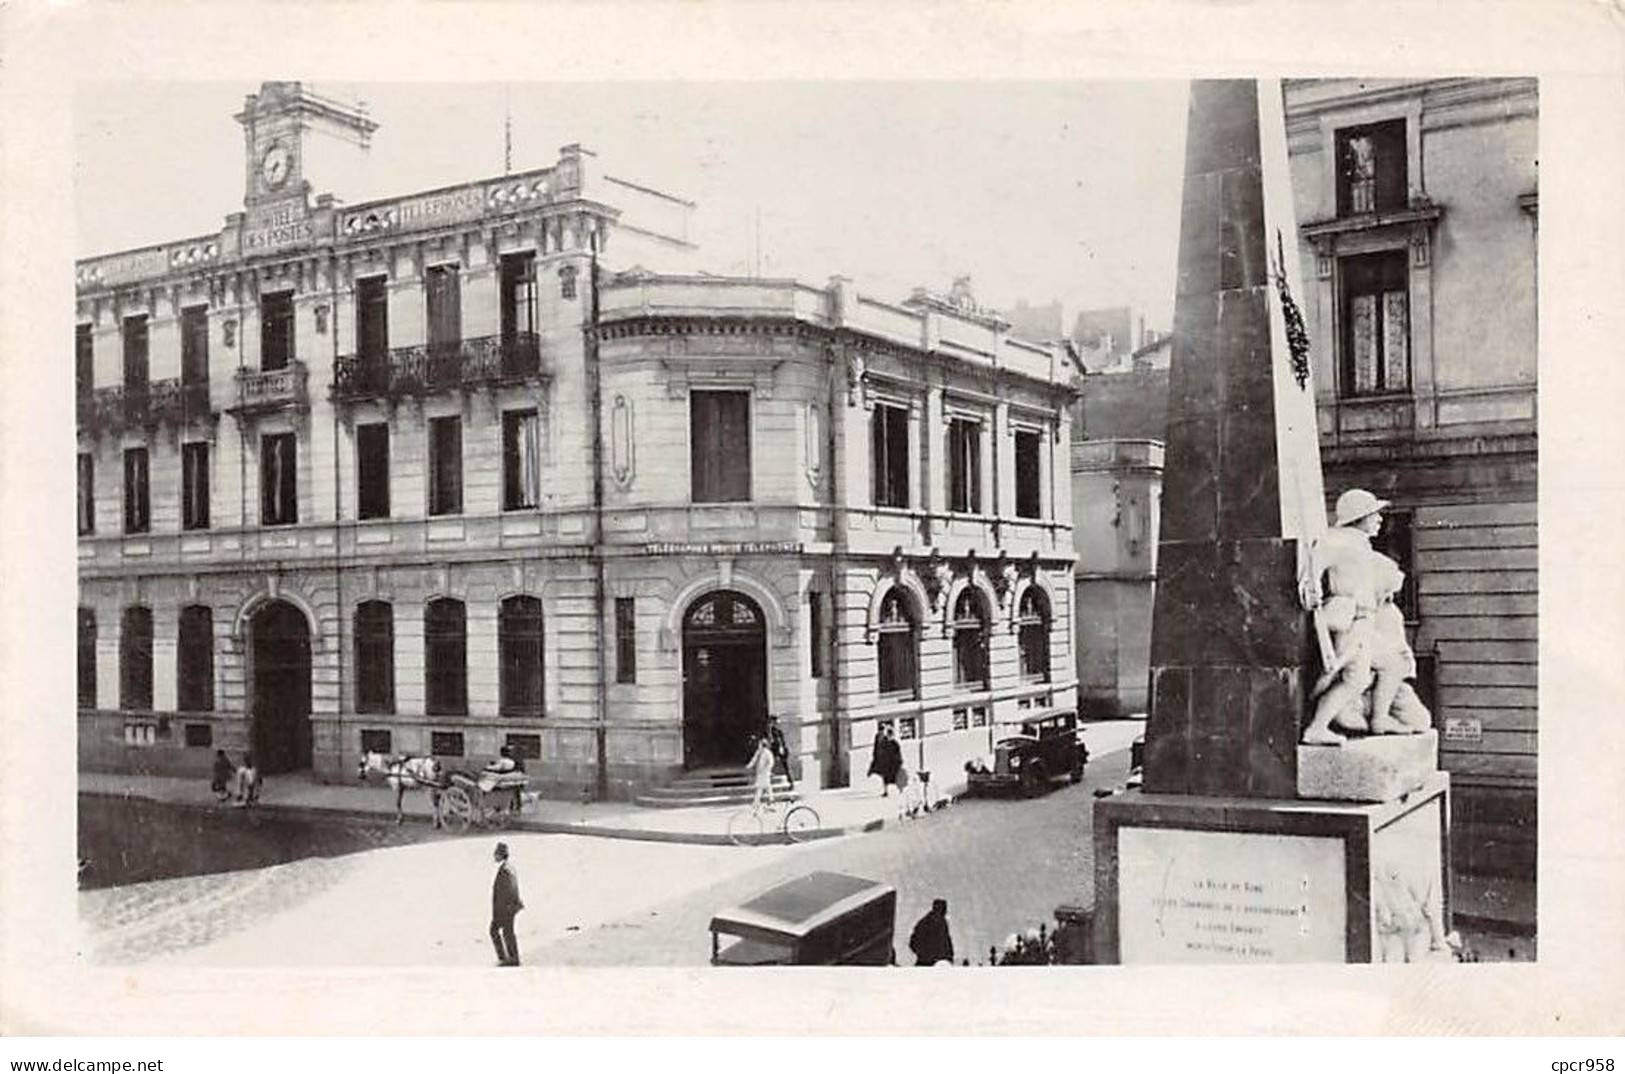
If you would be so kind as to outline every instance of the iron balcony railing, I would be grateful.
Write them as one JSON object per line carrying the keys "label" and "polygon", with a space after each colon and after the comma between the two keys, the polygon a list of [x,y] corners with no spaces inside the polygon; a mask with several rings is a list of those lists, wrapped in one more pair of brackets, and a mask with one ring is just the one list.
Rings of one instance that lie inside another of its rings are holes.
{"label": "iron balcony railing", "polygon": [[340,399],[419,396],[445,391],[517,382],[546,375],[539,336],[532,331],[506,335],[476,337],[445,344],[421,344],[394,348],[375,354],[358,354],[339,357],[335,366],[334,397]]}
{"label": "iron balcony railing", "polygon": [[151,427],[166,423],[182,425],[196,419],[209,419],[213,417],[208,382],[183,383],[177,377],[155,381],[99,388],[91,392],[80,391],[75,402],[79,426],[93,434]]}

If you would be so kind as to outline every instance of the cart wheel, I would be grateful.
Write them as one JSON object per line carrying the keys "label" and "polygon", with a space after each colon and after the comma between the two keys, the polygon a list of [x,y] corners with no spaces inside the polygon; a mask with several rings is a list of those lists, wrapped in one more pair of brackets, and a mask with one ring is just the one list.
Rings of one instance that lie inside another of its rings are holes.
{"label": "cart wheel", "polygon": [[453,787],[444,792],[442,807],[443,818],[448,829],[466,833],[474,818],[474,807],[467,793],[460,787]]}
{"label": "cart wheel", "polygon": [[819,815],[810,805],[799,804],[792,807],[786,815],[783,825],[783,830],[790,843],[804,842],[814,837],[822,824]]}
{"label": "cart wheel", "polygon": [[746,808],[735,811],[730,815],[727,825],[727,837],[735,846],[747,846],[761,843],[765,828],[762,815]]}

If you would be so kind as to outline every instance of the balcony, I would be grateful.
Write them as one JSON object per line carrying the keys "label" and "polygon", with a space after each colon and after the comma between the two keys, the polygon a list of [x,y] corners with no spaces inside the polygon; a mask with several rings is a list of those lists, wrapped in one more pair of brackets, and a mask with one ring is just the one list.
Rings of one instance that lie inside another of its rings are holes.
{"label": "balcony", "polygon": [[544,362],[540,339],[536,333],[526,332],[507,336],[477,337],[450,344],[423,344],[394,348],[381,355],[346,355],[336,361],[333,395],[336,400],[418,397],[453,390],[490,389],[551,374]]}
{"label": "balcony", "polygon": [[208,382],[184,384],[177,379],[172,378],[148,383],[99,388],[90,393],[81,392],[75,401],[79,426],[92,436],[170,424],[181,427],[196,419],[213,419]]}
{"label": "balcony", "polygon": [[236,373],[237,387],[237,404],[230,410],[239,414],[260,413],[286,409],[304,409],[308,407],[307,383],[308,371],[304,363],[293,359],[285,368],[270,371],[241,369]]}

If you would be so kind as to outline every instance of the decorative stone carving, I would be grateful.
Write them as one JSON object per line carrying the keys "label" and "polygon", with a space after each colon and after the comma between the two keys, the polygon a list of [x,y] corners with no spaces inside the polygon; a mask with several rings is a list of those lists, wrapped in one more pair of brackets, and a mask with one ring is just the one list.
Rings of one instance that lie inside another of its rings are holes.
{"label": "decorative stone carving", "polygon": [[614,479],[622,489],[631,487],[635,474],[635,444],[633,403],[623,394],[617,394],[611,408],[611,466]]}
{"label": "decorative stone carving", "polygon": [[1001,549],[991,571],[991,581],[998,599],[1001,613],[1008,619],[1012,612],[1012,601],[1018,578],[1018,572],[1016,564],[1010,557],[1007,550]]}

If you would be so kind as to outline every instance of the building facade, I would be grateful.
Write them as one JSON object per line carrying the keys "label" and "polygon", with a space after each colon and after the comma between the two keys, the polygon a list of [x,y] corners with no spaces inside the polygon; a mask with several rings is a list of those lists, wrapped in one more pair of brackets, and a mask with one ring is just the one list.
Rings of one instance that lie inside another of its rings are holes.
{"label": "building facade", "polygon": [[309,194],[306,133],[325,127],[363,148],[373,128],[366,116],[293,83],[268,83],[245,104],[246,201],[218,233],[78,262],[80,759],[85,767],[202,773],[216,750],[253,751],[264,770],[345,777],[364,749],[476,762],[512,746],[548,793],[626,797],[688,769],[741,762],[768,712],[784,724],[801,778],[818,785],[862,779],[875,727],[892,723],[912,765],[947,772],[988,747],[995,725],[1038,707],[1073,706],[1070,487],[1054,461],[1068,440],[1068,380],[1055,349],[1022,343],[960,294],[893,305],[860,296],[842,279],[821,287],[690,274],[689,202],[604,174],[592,153],[569,145],[553,167],[349,207]]}
{"label": "building facade", "polygon": [[1290,162],[1305,271],[1303,311],[1314,354],[1323,463],[1329,495],[1359,485],[1393,501],[1384,542],[1412,578],[1403,599],[1416,650],[1431,675],[1443,764],[1451,773],[1458,818],[1500,825],[1532,870],[1537,766],[1537,161],[1538,95],[1535,79],[1349,80],[1290,81],[1284,87]]}

